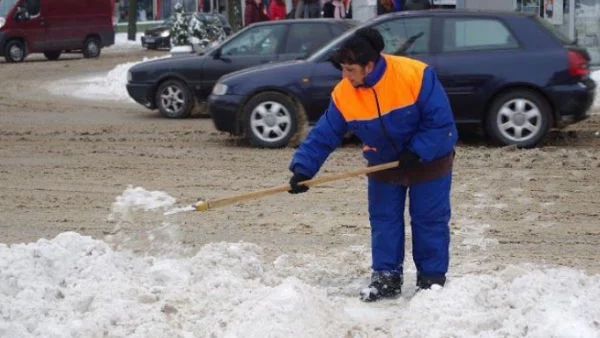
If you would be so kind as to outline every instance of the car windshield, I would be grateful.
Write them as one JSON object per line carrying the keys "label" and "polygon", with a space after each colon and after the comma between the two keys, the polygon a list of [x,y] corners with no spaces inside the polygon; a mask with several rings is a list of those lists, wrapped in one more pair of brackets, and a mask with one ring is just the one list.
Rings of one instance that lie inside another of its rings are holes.
{"label": "car windshield", "polygon": [[343,41],[349,36],[353,34],[358,27],[347,31],[321,48],[316,51],[306,59],[310,62],[322,60],[328,57],[332,51],[340,47]]}
{"label": "car windshield", "polygon": [[6,17],[9,12],[13,7],[17,0],[0,0],[0,17]]}

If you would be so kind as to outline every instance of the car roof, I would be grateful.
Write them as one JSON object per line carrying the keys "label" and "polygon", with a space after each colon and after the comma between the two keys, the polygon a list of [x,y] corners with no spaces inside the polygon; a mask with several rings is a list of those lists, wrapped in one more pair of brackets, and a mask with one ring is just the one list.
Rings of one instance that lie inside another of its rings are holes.
{"label": "car roof", "polygon": [[344,19],[322,18],[300,18],[298,19],[292,19],[272,20],[253,23],[252,26],[267,25],[277,24],[284,23],[288,24],[297,23],[328,23],[332,24],[337,23],[356,22],[354,23],[360,24],[360,22],[356,20],[348,19]]}
{"label": "car roof", "polygon": [[471,17],[475,16],[487,17],[491,16],[502,17],[530,17],[535,16],[535,14],[529,13],[524,13],[515,11],[497,10],[466,9],[465,9],[429,9],[431,10],[426,10],[404,11],[391,13],[378,16],[373,18],[370,22],[375,22],[385,20],[392,17],[401,17],[424,16],[442,16],[447,17],[451,16],[454,17],[467,16]]}

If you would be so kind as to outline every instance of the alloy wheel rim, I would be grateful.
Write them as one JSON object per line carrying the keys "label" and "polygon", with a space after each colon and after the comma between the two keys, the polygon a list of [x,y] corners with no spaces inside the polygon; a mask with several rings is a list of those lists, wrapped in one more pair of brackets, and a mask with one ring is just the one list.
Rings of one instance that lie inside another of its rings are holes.
{"label": "alloy wheel rim", "polygon": [[160,95],[162,107],[170,114],[175,115],[180,112],[183,107],[185,103],[185,100],[183,92],[179,87],[174,85],[170,85],[165,88]]}
{"label": "alloy wheel rim", "polygon": [[262,141],[269,142],[276,142],[285,138],[289,133],[291,129],[291,114],[287,108],[279,102],[271,101],[266,101],[259,104],[252,110],[250,118],[250,127],[253,134]]}
{"label": "alloy wheel rim", "polygon": [[9,52],[13,60],[21,60],[24,52],[23,49],[16,45],[12,45],[14,46],[11,46]]}
{"label": "alloy wheel rim", "polygon": [[543,121],[542,114],[538,106],[531,101],[523,98],[516,98],[505,103],[500,109],[497,115],[496,123],[499,131],[504,138],[514,142],[522,142],[527,141],[535,137],[541,130]]}
{"label": "alloy wheel rim", "polygon": [[95,41],[91,41],[88,45],[88,51],[91,56],[93,56],[97,55],[99,49],[97,44]]}

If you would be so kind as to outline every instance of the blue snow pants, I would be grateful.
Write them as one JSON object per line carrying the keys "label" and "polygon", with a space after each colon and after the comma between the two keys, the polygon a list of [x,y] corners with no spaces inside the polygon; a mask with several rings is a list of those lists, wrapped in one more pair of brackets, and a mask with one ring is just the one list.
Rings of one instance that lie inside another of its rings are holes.
{"label": "blue snow pants", "polygon": [[369,217],[371,223],[372,257],[372,270],[377,271],[386,271],[403,273],[404,252],[405,248],[404,214],[407,192],[409,199],[409,211],[411,223],[413,252],[413,259],[418,273],[423,276],[443,276],[447,273],[449,262],[449,248],[450,238],[449,223],[451,215],[450,196],[452,172],[440,178],[408,186],[387,183],[369,178],[368,183]]}

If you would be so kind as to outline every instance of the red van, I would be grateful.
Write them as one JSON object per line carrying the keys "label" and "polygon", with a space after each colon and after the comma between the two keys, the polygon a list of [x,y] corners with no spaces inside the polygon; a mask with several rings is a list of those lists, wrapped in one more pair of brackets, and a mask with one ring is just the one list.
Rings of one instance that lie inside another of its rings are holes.
{"label": "red van", "polygon": [[0,56],[4,56],[8,62],[22,62],[29,53],[43,53],[49,61],[58,59],[62,52],[81,52],[85,58],[99,57],[101,48],[114,44],[114,0],[0,0]]}

